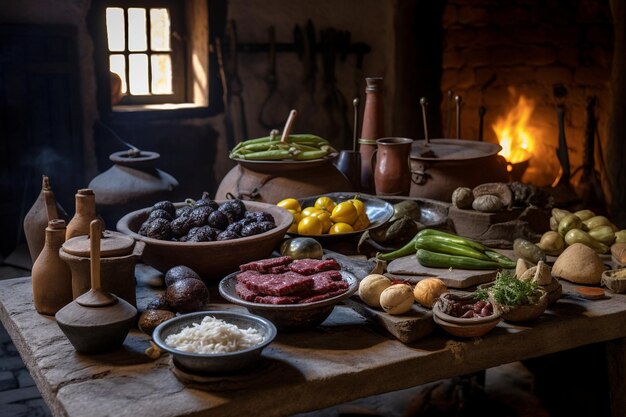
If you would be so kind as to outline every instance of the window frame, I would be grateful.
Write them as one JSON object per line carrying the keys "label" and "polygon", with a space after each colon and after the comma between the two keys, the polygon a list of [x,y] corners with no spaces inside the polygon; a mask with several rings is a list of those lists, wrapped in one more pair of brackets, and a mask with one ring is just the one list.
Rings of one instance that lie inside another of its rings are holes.
{"label": "window frame", "polygon": [[199,102],[190,96],[190,87],[195,75],[189,61],[192,52],[187,50],[184,62],[185,83],[184,88],[185,100],[177,103],[167,99],[172,95],[158,96],[167,98],[156,103],[129,103],[127,98],[113,106],[111,102],[111,91],[109,67],[109,55],[106,24],[106,7],[121,7],[125,5],[150,8],[177,2],[181,3],[182,21],[186,29],[187,39],[194,36],[194,28],[190,28],[186,8],[191,0],[93,0],[88,16],[88,28],[94,44],[94,68],[97,88],[96,95],[100,119],[110,121],[157,120],[179,118],[209,117],[223,112],[222,87],[219,77],[216,54],[208,45],[213,45],[216,37],[223,37],[226,17],[226,0],[192,0],[201,4],[205,3],[210,12],[208,16],[208,22],[200,22],[208,26],[206,68],[202,68],[206,75],[206,91],[202,91],[205,99]]}

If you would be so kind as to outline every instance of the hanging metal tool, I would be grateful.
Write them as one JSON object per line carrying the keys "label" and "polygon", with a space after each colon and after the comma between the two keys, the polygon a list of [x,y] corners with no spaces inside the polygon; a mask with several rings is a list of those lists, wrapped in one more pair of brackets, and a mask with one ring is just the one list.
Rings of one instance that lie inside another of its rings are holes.
{"label": "hanging metal tool", "polygon": [[461,138],[461,107],[462,99],[460,95],[455,95],[454,99],[456,106],[456,138],[459,139]]}
{"label": "hanging metal tool", "polygon": [[483,141],[484,129],[484,118],[487,110],[483,103],[484,99],[484,92],[490,85],[494,83],[497,77],[495,73],[481,86],[480,95],[480,105],[478,109],[479,121],[478,141]]}
{"label": "hanging metal tool", "polygon": [[425,139],[423,147],[424,151],[419,154],[423,157],[436,157],[433,151],[430,147],[430,141],[428,132],[427,119],[427,113],[426,109],[428,104],[428,100],[423,96],[420,100],[420,106],[421,104],[423,122],[424,134]]}
{"label": "hanging metal tool", "polygon": [[447,91],[447,108],[446,115],[447,113],[446,120],[446,138],[451,138],[452,115],[453,103],[454,92],[451,89]]}
{"label": "hanging metal tool", "polygon": [[561,185],[570,185],[570,179],[571,175],[570,164],[564,125],[565,117],[565,106],[563,101],[567,94],[567,89],[562,85],[556,85],[553,90],[553,94],[557,102],[558,137],[558,147],[556,151],[556,154],[560,164],[560,171],[552,185],[553,188]]}
{"label": "hanging metal tool", "polygon": [[601,175],[595,168],[595,141],[597,133],[597,122],[595,114],[595,110],[597,103],[597,97],[593,96],[587,98],[586,113],[586,123],[583,153],[583,164],[572,173],[573,178],[580,170],[580,176],[576,182],[577,188],[580,192],[584,207],[600,212],[606,208],[606,200],[601,183]]}
{"label": "hanging metal tool", "polygon": [[276,93],[278,81],[276,71],[275,26],[270,26],[268,30],[269,38],[269,70],[265,79],[268,90],[267,97],[262,101],[258,120],[260,125],[269,130],[277,128],[280,126],[280,122],[272,121],[270,116],[277,113],[275,106],[269,106],[271,100]]}
{"label": "hanging metal tool", "polygon": [[236,142],[248,139],[247,125],[246,121],[244,101],[242,96],[243,88],[241,80],[238,73],[238,45],[236,24],[234,20],[229,20],[226,30],[229,42],[229,65],[226,73],[227,89],[227,98],[228,110],[224,110],[229,113],[232,127],[232,137],[227,137],[229,150],[233,148]]}

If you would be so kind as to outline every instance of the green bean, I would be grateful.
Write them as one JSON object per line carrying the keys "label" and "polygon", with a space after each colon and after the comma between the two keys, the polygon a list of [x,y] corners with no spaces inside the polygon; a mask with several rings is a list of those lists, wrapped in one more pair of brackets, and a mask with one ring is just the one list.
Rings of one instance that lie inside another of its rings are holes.
{"label": "green bean", "polygon": [[318,150],[314,151],[304,151],[294,156],[294,159],[299,160],[309,160],[322,158],[328,154],[329,153],[325,150]]}
{"label": "green bean", "polygon": [[279,149],[277,150],[270,150],[250,153],[248,154],[242,155],[242,159],[249,160],[274,160],[287,159],[292,157],[292,153],[288,150],[283,150]]}

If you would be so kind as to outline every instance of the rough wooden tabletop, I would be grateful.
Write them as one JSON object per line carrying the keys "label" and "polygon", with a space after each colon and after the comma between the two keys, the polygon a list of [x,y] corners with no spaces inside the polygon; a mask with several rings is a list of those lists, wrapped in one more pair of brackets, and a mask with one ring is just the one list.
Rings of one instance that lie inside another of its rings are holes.
{"label": "rough wooden tabletop", "polygon": [[[122,349],[109,354],[90,356],[77,354],[52,318],[37,314],[33,308],[30,277],[0,281],[0,318],[15,343],[51,410],[56,416],[127,416],[148,415],[152,417],[187,416],[233,416],[252,415],[279,416],[318,409],[369,395],[401,389],[514,361],[564,350],[591,343],[626,338],[626,296],[607,293],[608,297],[597,301],[584,300],[575,295],[575,286],[565,283],[563,297],[537,321],[525,326],[513,326],[503,323],[482,339],[451,339],[440,331],[415,343],[406,345],[376,329],[363,318],[345,306],[338,306],[322,326],[305,332],[281,334],[264,352],[264,360],[258,369],[243,375],[211,379],[199,384],[184,384],[173,374],[167,354],[153,362],[142,353],[148,346],[148,337],[135,330],[128,336]],[[140,285],[137,290],[139,309],[155,296],[155,290]],[[220,309],[237,307],[225,305],[211,305]]]}

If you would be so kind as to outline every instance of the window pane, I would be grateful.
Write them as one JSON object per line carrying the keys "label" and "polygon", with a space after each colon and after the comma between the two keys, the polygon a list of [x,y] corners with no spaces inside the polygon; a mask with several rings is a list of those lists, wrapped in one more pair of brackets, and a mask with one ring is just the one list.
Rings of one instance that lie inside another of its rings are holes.
{"label": "window pane", "polygon": [[129,25],[128,29],[129,35],[129,51],[146,51],[147,49],[146,15],[146,9],[142,8],[128,8],[128,21]]}
{"label": "window pane", "polygon": [[155,54],[151,56],[152,74],[152,81],[151,85],[153,94],[172,94],[172,68],[170,55],[166,54]]}
{"label": "window pane", "polygon": [[127,92],[126,69],[126,65],[124,55],[119,54],[110,55],[110,71],[115,73],[121,77],[122,83],[122,92],[125,93]]}
{"label": "window pane", "polygon": [[170,22],[168,9],[163,8],[155,9],[150,9],[151,47],[152,51],[170,51]]}
{"label": "window pane", "polygon": [[130,93],[133,95],[149,95],[148,80],[148,56],[145,54],[132,54],[129,56],[130,82]]}
{"label": "window pane", "polygon": [[123,51],[125,46],[125,37],[124,12],[122,8],[106,8],[106,21],[108,45],[109,51]]}

